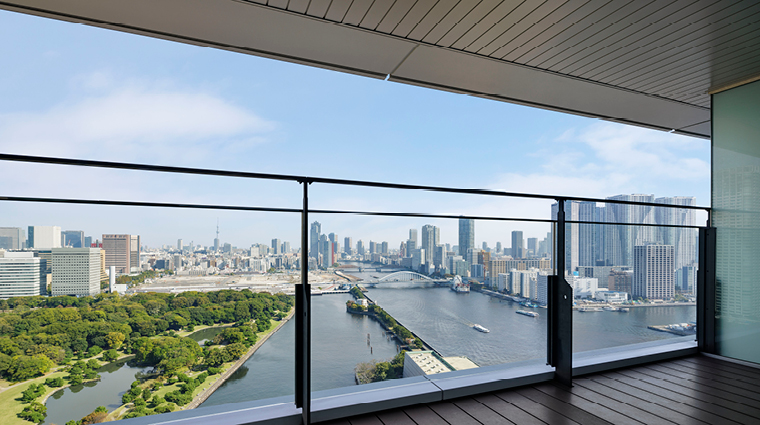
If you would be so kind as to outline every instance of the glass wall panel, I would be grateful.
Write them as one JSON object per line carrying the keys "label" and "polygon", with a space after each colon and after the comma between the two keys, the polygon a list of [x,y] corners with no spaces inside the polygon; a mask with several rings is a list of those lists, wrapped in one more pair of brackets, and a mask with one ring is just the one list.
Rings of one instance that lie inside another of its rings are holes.
{"label": "glass wall panel", "polygon": [[719,355],[760,363],[760,260],[760,175],[760,81],[715,94],[712,99],[713,119],[712,225],[717,228],[716,237],[716,344]]}

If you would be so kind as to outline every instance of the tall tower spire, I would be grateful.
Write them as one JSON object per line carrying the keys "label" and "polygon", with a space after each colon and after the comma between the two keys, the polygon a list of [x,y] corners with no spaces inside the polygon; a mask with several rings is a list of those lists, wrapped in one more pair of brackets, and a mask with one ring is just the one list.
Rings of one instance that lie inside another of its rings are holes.
{"label": "tall tower spire", "polygon": [[214,251],[217,252],[219,251],[219,219],[217,218],[216,234],[216,238],[214,240]]}

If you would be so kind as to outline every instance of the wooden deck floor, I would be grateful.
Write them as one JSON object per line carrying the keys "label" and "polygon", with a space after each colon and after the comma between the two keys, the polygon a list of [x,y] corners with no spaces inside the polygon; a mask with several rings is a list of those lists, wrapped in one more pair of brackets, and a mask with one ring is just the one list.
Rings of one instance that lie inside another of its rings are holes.
{"label": "wooden deck floor", "polygon": [[447,401],[398,409],[322,423],[332,425],[420,425],[535,424],[760,424],[760,369],[703,356],[690,357],[578,378],[570,389],[547,383]]}

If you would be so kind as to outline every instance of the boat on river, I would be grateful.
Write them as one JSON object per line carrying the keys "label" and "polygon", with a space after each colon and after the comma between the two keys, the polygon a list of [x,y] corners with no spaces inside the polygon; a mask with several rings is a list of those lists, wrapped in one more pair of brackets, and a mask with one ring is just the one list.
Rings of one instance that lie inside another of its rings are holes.
{"label": "boat on river", "polygon": [[515,313],[531,317],[538,317],[539,315],[539,314],[535,312],[531,312],[523,310],[519,310]]}
{"label": "boat on river", "polygon": [[472,327],[476,330],[484,333],[488,333],[491,331],[481,325],[477,324],[476,324]]}
{"label": "boat on river", "polygon": [[464,283],[461,278],[461,277],[457,275],[452,281],[452,284],[450,288],[453,291],[459,293],[469,293],[470,291],[470,286],[468,283]]}

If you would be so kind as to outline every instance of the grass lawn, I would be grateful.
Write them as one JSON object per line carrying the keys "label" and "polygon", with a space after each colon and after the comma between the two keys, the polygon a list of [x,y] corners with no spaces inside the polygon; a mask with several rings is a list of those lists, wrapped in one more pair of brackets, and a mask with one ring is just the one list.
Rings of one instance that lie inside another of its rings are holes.
{"label": "grass lawn", "polygon": [[233,326],[234,324],[231,323],[227,324],[204,325],[194,327],[193,331],[189,331],[183,330],[175,333],[176,335],[182,337],[186,337],[193,333],[206,329],[213,328],[224,328]]}
{"label": "grass lawn", "polygon": [[[25,420],[18,418],[16,414],[20,413],[27,404],[20,401],[21,393],[27,389],[31,383],[37,384],[44,383],[47,378],[63,377],[69,375],[65,372],[59,372],[57,371],[44,376],[20,383],[12,384],[4,380],[0,380],[0,386],[3,390],[0,394],[0,425],[27,425],[32,424]],[[46,396],[60,389],[61,388],[53,388],[45,387],[48,391],[37,400],[41,400]]]}

